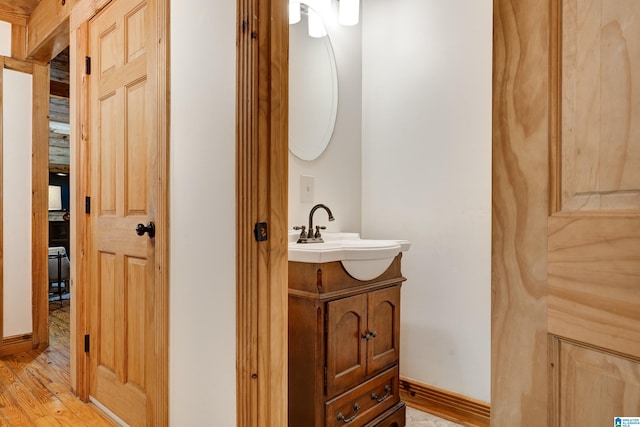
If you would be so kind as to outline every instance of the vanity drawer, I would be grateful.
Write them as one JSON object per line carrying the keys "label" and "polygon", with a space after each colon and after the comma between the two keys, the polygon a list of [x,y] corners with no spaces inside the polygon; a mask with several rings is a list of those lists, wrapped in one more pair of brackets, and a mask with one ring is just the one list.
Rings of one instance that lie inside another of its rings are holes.
{"label": "vanity drawer", "polygon": [[399,401],[399,390],[398,369],[397,365],[392,368],[337,397],[327,402],[325,410],[326,426],[338,427],[347,424],[351,427],[363,426],[391,407]]}

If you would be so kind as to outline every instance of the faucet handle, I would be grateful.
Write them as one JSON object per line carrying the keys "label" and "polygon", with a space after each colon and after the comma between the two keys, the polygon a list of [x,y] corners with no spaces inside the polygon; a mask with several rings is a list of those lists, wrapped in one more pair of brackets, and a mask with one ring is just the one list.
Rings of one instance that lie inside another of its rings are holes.
{"label": "faucet handle", "polygon": [[293,229],[296,230],[301,230],[301,232],[299,238],[304,239],[308,238],[307,237],[306,226],[302,225],[303,226],[294,226]]}
{"label": "faucet handle", "polygon": [[320,230],[325,230],[326,228],[326,226],[315,226],[316,230],[314,236],[314,238],[320,238],[321,236]]}

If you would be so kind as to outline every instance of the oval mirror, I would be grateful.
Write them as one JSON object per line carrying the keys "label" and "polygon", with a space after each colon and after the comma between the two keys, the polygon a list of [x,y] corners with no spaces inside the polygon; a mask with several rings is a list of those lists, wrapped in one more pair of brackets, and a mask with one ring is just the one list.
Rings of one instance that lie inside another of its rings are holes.
{"label": "oval mirror", "polygon": [[289,48],[289,149],[294,155],[303,160],[314,160],[323,153],[332,137],[337,112],[338,92],[338,84],[335,58],[332,46],[328,35],[318,38],[309,36],[308,20],[317,18],[321,21],[312,9],[303,4],[302,20],[296,24],[290,25]]}

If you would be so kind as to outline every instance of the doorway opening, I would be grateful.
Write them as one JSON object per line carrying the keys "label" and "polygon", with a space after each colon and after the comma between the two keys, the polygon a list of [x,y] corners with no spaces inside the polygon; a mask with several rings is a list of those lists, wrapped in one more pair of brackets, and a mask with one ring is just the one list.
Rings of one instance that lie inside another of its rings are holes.
{"label": "doorway opening", "polygon": [[49,96],[48,177],[49,190],[48,211],[48,326],[50,351],[55,352],[58,359],[65,361],[58,366],[69,376],[68,368],[70,364],[70,321],[71,317],[70,290],[70,185],[69,181],[70,169],[70,105],[69,46],[50,61],[49,73],[50,87]]}

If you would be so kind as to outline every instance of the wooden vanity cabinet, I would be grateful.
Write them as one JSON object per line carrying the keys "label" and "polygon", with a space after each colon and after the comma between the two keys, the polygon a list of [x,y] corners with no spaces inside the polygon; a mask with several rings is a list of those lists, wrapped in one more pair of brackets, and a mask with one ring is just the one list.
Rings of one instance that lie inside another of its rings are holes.
{"label": "wooden vanity cabinet", "polygon": [[362,281],[351,278],[339,262],[319,263],[289,263],[289,427],[361,426],[404,427],[405,407],[399,396],[399,383],[400,287],[404,279],[400,272],[400,254],[386,272],[374,280]]}

